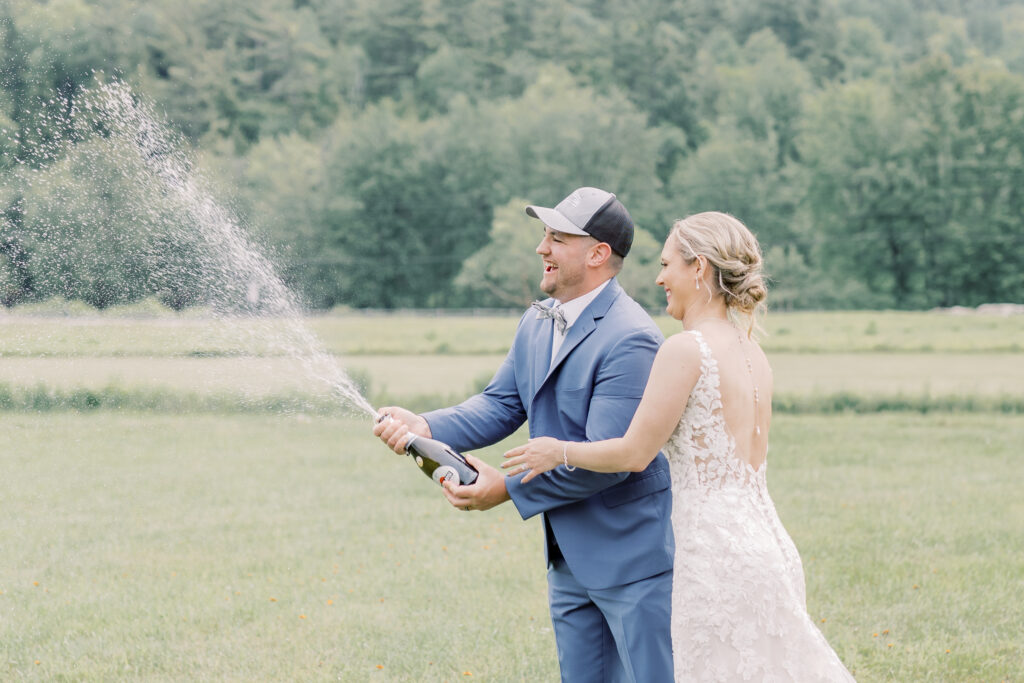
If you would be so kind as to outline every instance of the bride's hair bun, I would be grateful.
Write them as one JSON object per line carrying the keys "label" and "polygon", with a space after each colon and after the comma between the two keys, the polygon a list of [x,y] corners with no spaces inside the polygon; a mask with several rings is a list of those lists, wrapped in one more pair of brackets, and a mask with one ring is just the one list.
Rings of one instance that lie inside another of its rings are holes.
{"label": "bride's hair bun", "polygon": [[764,312],[767,292],[762,272],[763,262],[761,251],[756,237],[744,224],[731,215],[719,212],[703,212],[675,221],[672,232],[687,263],[691,263],[699,256],[704,256],[713,268],[712,282],[724,296],[727,307],[734,312],[751,318],[750,330],[756,326],[758,317]]}

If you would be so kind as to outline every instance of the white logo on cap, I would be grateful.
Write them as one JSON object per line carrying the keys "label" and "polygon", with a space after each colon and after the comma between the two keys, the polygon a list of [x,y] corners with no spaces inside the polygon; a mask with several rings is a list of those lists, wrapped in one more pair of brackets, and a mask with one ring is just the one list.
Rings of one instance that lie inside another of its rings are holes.
{"label": "white logo on cap", "polygon": [[574,208],[578,207],[582,200],[582,198],[578,191],[574,191],[567,199]]}

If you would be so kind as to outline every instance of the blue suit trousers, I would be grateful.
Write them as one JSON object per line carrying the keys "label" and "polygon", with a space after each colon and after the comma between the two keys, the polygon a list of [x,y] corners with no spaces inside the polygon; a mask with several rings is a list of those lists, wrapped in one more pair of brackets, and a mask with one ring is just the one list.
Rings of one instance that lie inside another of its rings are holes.
{"label": "blue suit trousers", "polygon": [[548,570],[549,598],[562,681],[566,683],[671,683],[673,676],[670,619],[672,572],[668,571],[626,585],[596,590],[581,586],[560,556],[552,559]]}

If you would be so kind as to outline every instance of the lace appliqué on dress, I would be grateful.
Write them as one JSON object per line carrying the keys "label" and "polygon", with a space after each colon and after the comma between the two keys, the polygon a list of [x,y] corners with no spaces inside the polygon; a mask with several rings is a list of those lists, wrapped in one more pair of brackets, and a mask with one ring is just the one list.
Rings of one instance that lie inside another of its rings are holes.
{"label": "lace appliqu\u00e9 on dress", "polygon": [[672,634],[676,681],[850,681],[854,680],[806,612],[805,581],[798,551],[782,525],[767,490],[766,463],[755,469],[737,457],[735,441],[727,427],[722,410],[718,365],[700,331],[691,331],[701,350],[701,372],[677,428],[663,450],[671,465],[673,500],[672,518],[676,547],[672,608]]}

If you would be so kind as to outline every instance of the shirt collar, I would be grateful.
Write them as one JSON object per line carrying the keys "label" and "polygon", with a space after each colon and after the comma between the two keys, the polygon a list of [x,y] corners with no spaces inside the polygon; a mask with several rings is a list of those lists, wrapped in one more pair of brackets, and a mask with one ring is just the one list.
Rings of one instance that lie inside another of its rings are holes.
{"label": "shirt collar", "polygon": [[560,307],[566,320],[567,325],[566,329],[572,326],[586,308],[603,290],[607,286],[611,279],[610,278],[589,292],[576,298],[564,303],[559,302],[555,299],[555,305]]}

